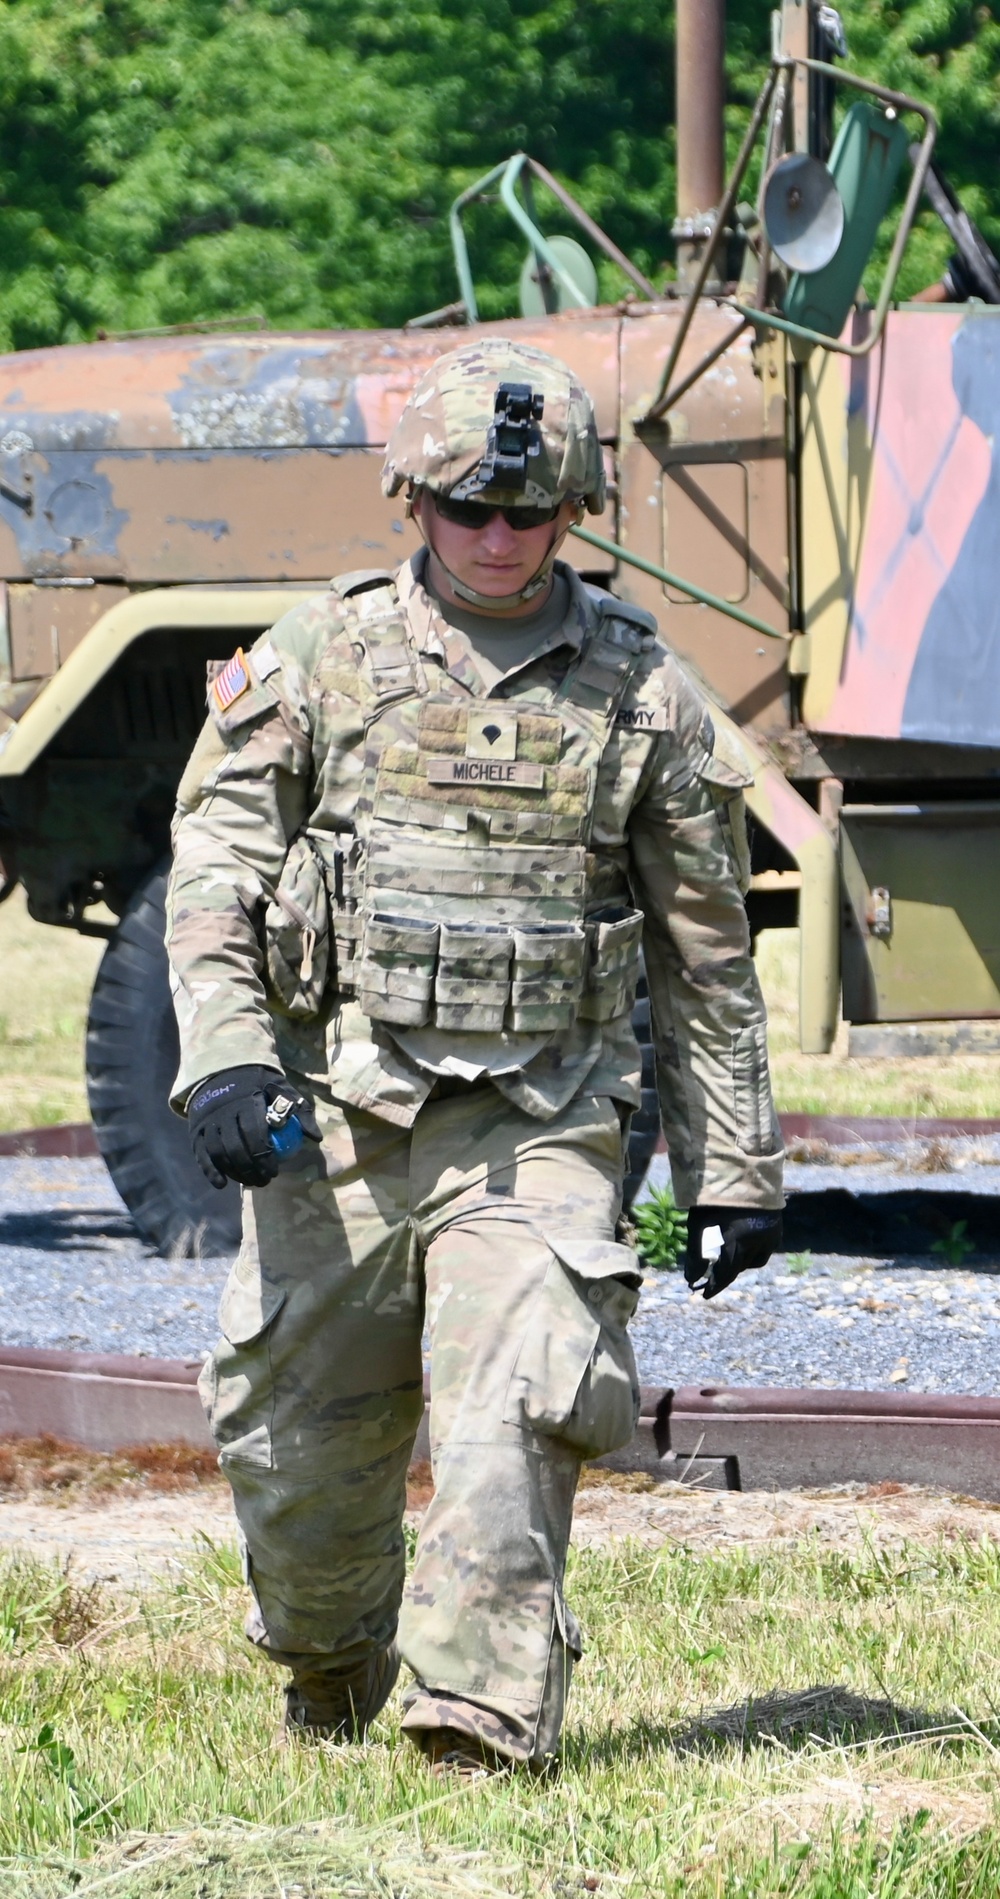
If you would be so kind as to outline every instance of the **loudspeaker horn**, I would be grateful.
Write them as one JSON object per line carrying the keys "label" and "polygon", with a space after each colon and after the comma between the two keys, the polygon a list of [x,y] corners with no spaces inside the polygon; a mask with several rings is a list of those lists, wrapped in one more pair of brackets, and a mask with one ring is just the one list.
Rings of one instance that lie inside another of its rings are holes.
{"label": "loudspeaker horn", "polygon": [[804,153],[791,153],[780,160],[772,169],[765,186],[762,210],[767,239],[775,256],[792,271],[808,274],[821,270],[833,259],[840,245],[845,225],[844,205],[836,183],[829,169],[818,158]]}

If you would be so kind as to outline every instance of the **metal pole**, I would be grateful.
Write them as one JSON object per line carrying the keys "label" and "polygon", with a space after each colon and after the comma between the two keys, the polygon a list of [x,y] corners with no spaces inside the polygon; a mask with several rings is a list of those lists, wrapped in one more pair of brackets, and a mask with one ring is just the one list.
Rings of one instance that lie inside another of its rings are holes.
{"label": "metal pole", "polygon": [[788,636],[755,616],[709,591],[638,555],[621,545],[574,523],[568,531],[584,542],[617,560],[621,560],[648,575],[684,593],[697,602],[710,607],[756,632],[769,638],[787,641]]}
{"label": "metal pole", "polygon": [[[686,303],[680,315],[673,341],[654,401],[644,421],[654,421],[670,404],[670,384],[702,293],[707,287],[715,253],[735,204],[761,126],[768,112],[771,98],[781,67],[773,64],[757,102],[734,170],[702,254]],[[748,315],[740,306],[736,306],[742,316]]]}
{"label": "metal pole", "polygon": [[700,257],[707,234],[706,223],[722,197],[725,178],[724,147],[724,80],[725,0],[676,0],[676,126],[677,148],[677,221],[674,231],[677,242],[678,281],[686,287]]}

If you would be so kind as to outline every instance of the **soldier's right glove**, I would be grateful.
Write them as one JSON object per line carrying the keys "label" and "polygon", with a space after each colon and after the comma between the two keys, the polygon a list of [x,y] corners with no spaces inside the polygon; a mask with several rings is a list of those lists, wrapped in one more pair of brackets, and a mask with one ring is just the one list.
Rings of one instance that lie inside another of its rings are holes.
{"label": "soldier's right glove", "polygon": [[230,1178],[246,1186],[263,1186],[275,1178],[279,1170],[279,1157],[272,1140],[273,1129],[268,1119],[268,1109],[280,1101],[284,1119],[294,1112],[307,1138],[319,1142],[322,1137],[311,1105],[304,1095],[275,1070],[257,1065],[246,1065],[223,1070],[200,1083],[188,1099],[187,1114],[195,1157],[211,1185],[222,1190]]}
{"label": "soldier's right glove", "polygon": [[[765,1265],[773,1252],[782,1245],[783,1221],[781,1210],[722,1207],[694,1207],[687,1214],[687,1255],[684,1271],[688,1286],[694,1291],[701,1290],[705,1299],[711,1299],[730,1285],[742,1271]],[[703,1243],[706,1233],[715,1227],[722,1242],[714,1258],[706,1259]]]}

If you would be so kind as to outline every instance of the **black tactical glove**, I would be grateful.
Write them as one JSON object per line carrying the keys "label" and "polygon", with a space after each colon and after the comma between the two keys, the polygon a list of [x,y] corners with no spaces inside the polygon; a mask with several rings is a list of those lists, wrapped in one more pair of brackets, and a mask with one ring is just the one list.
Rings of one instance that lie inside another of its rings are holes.
{"label": "black tactical glove", "polygon": [[[693,1290],[702,1290],[704,1299],[711,1299],[731,1284],[743,1270],[764,1266],[776,1248],[781,1248],[783,1236],[783,1218],[780,1210],[699,1206],[689,1210],[687,1216],[687,1253],[684,1271],[688,1286]],[[702,1240],[706,1230],[713,1227],[721,1231],[723,1245],[715,1262],[707,1261],[702,1256]]]}
{"label": "black tactical glove", "polygon": [[279,1172],[279,1157],[271,1142],[272,1125],[281,1125],[294,1113],[308,1139],[319,1142],[322,1137],[312,1106],[304,1095],[276,1071],[256,1064],[225,1069],[201,1082],[190,1096],[186,1109],[195,1157],[211,1185],[222,1190],[229,1178],[248,1186],[264,1186]]}

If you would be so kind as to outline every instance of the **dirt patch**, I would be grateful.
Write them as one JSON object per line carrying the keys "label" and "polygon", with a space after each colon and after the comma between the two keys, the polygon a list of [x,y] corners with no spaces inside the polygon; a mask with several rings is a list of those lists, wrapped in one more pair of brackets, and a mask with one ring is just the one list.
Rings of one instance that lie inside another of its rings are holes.
{"label": "dirt patch", "polygon": [[828,1841],[832,1826],[848,1824],[853,1827],[868,1826],[881,1838],[887,1838],[905,1821],[927,1814],[936,1840],[958,1843],[992,1822],[995,1812],[995,1801],[980,1791],[919,1778],[879,1774],[876,1780],[859,1775],[817,1776],[783,1796],[770,1797],[750,1816],[741,1816],[741,1825],[763,1822],[767,1834],[776,1828],[780,1838],[818,1842]]}
{"label": "dirt patch", "polygon": [[[51,1437],[0,1440],[0,1551],[21,1551],[46,1561],[73,1562],[74,1575],[82,1581],[131,1581],[140,1576],[182,1567],[203,1541],[233,1542],[237,1531],[228,1485],[212,1454],[180,1446],[142,1446],[111,1455],[93,1453]],[[429,1462],[410,1466],[407,1497],[410,1515],[420,1516],[433,1493]]]}
{"label": "dirt patch", "polygon": [[55,1494],[0,1499],[0,1552],[24,1554],[48,1562],[73,1563],[73,1572],[80,1582],[132,1582],[145,1575],[174,1571],[188,1563],[193,1550],[207,1538],[214,1543],[234,1541],[236,1529],[228,1488],[221,1483],[191,1495],[111,1495],[96,1508],[93,1502],[69,1501]]}
{"label": "dirt patch", "polygon": [[[829,1547],[854,1551],[869,1543],[884,1549],[909,1541],[928,1543],[962,1537],[1000,1541],[1000,1506],[903,1485],[847,1485],[824,1491],[750,1492],[704,1491],[674,1482],[657,1484],[645,1476],[605,1478],[607,1473],[591,1472],[577,1498],[573,1537],[577,1547],[597,1547],[631,1537],[650,1549],[672,1544],[707,1551],[818,1539]],[[232,1542],[236,1528],[227,1484],[215,1473],[166,1493],[137,1478],[83,1492],[77,1478],[63,1486],[42,1484],[25,1492],[0,1491],[0,1550],[21,1550],[46,1560],[72,1560],[79,1580],[122,1581],[182,1566],[201,1542]],[[417,1521],[432,1493],[429,1466],[413,1466],[409,1489],[410,1521]],[[74,1460],[91,1454],[71,1452]]]}
{"label": "dirt patch", "polygon": [[908,1541],[929,1542],[966,1536],[1000,1541],[1000,1506],[911,1486],[848,1484],[829,1490],[718,1492],[669,1482],[637,1495],[597,1485],[580,1491],[574,1521],[574,1541],[580,1546],[595,1546],[630,1535],[650,1548],[672,1543],[705,1550],[816,1538],[835,1548],[856,1551],[867,1541],[886,1548]]}

